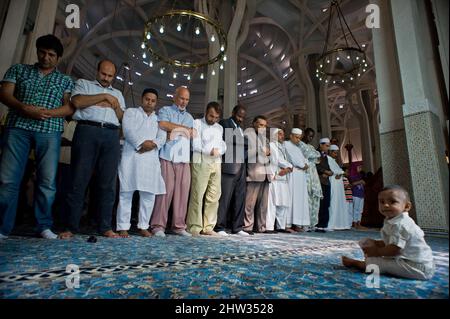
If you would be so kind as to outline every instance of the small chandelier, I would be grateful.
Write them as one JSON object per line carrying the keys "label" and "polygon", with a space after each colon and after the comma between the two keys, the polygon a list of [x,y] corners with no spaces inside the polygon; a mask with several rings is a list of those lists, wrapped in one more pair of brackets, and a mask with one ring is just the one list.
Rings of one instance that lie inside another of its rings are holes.
{"label": "small chandelier", "polygon": [[[143,40],[140,48],[149,53],[155,60],[163,62],[174,67],[187,68],[198,68],[213,64],[221,60],[226,61],[226,56],[225,54],[227,45],[225,33],[219,23],[211,18],[201,13],[189,10],[170,10],[163,14],[151,17],[145,24]],[[189,59],[179,58],[172,56],[162,48],[161,44],[162,38],[169,32],[173,32],[173,34],[188,34],[190,38],[188,43],[186,43],[186,50],[191,53]],[[216,55],[210,58],[208,52],[206,57],[195,53],[196,50],[205,49],[198,40],[205,37],[210,45],[214,44],[217,49]]]}
{"label": "small chandelier", "polygon": [[[344,85],[347,83],[351,83],[359,79],[368,69],[368,65],[365,53],[359,44],[356,40],[347,23],[337,0],[332,0],[329,7],[329,16],[328,27],[324,47],[321,55],[316,62],[316,71],[315,75],[317,79],[323,83],[330,84],[339,84]],[[336,48],[329,49],[328,45],[334,20],[334,13],[336,13],[345,43],[345,46],[340,46]]]}

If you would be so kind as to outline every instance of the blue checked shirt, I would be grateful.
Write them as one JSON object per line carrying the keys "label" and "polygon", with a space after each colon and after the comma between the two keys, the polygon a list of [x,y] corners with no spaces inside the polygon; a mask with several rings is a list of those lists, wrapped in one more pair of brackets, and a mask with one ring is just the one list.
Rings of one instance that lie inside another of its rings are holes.
{"label": "blue checked shirt", "polygon": [[[56,69],[50,73],[44,76],[39,70],[38,65],[16,64],[9,68],[5,74],[3,82],[15,83],[15,88],[14,95],[16,99],[25,104],[32,105],[49,109],[55,109],[61,107],[64,102],[64,95],[71,92],[74,86],[72,79],[68,76],[60,72]],[[37,120],[24,117],[15,109],[10,109],[6,121],[6,127],[11,127],[44,133],[49,133],[63,131],[64,118],[52,118],[45,120]]]}

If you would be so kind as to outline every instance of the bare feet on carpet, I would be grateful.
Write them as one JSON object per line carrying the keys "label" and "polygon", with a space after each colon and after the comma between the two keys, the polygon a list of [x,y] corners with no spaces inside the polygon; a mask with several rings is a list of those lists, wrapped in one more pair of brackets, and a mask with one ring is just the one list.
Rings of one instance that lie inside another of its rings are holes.
{"label": "bare feet on carpet", "polygon": [[72,232],[68,231],[67,231],[60,233],[58,236],[59,239],[68,239],[73,237],[74,236]]}
{"label": "bare feet on carpet", "polygon": [[111,238],[122,238],[122,236],[116,233],[111,230],[107,231],[104,233],[103,234],[104,237]]}
{"label": "bare feet on carpet", "polygon": [[362,271],[365,271],[366,267],[365,262],[363,261],[357,260],[344,256],[342,256],[342,264],[347,267],[352,268],[356,268]]}
{"label": "bare feet on carpet", "polygon": [[152,237],[152,232],[151,234],[148,230],[144,229],[140,229],[139,232],[139,234],[143,237]]}
{"label": "bare feet on carpet", "polygon": [[128,238],[130,237],[128,232],[126,230],[122,230],[118,232],[118,235],[122,238]]}

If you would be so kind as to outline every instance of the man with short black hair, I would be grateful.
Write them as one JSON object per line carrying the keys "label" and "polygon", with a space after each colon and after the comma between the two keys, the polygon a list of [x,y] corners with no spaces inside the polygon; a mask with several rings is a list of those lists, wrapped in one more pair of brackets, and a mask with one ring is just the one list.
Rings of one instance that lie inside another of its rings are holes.
{"label": "man with short black hair", "polygon": [[224,133],[223,138],[228,148],[223,157],[221,169],[221,184],[222,194],[219,201],[218,217],[215,231],[221,236],[227,236],[228,220],[230,220],[230,227],[233,234],[249,236],[243,229],[245,209],[246,173],[245,156],[247,144],[246,138],[242,129],[243,122],[246,116],[246,108],[242,105],[236,105],[232,111],[232,116],[227,119],[223,119],[218,123],[224,128]]}
{"label": "man with short black hair", "polygon": [[166,141],[166,132],[159,128],[158,119],[155,112],[155,108],[158,100],[158,92],[152,88],[146,88],[142,94],[142,104],[138,107],[129,108],[125,111],[122,124],[125,141],[123,148],[119,169],[120,191],[119,199],[120,199],[117,212],[117,230],[122,237],[129,237],[128,232],[130,225],[133,193],[138,190],[140,201],[137,227],[141,236],[148,237],[152,235],[148,230],[151,216],[153,211],[156,195],[165,193],[165,184],[161,174],[159,158],[159,151]]}
{"label": "man with short black hair", "polygon": [[3,147],[0,165],[0,238],[8,237],[14,226],[20,185],[31,148],[34,148],[37,170],[37,185],[34,197],[34,208],[40,236],[47,239],[54,239],[58,236],[51,231],[52,223],[52,206],[56,192],[56,179],[64,117],[72,114],[73,110],[69,100],[73,85],[72,79],[58,71],[56,67],[63,53],[63,47],[59,39],[51,34],[37,38],[36,44],[38,63],[33,65],[17,64],[8,69],[4,77],[0,91],[0,101],[10,108],[6,121],[6,128],[3,138]]}
{"label": "man with short black hair", "polygon": [[73,119],[78,121],[72,144],[71,170],[73,179],[71,188],[66,198],[68,210],[68,219],[66,223],[66,231],[59,235],[61,239],[69,238],[79,231],[79,226],[86,190],[94,172],[96,173],[95,186],[98,192],[98,200],[99,220],[98,227],[99,233],[106,237],[114,238],[121,237],[112,230],[112,213],[115,200],[116,189],[117,171],[120,158],[120,124],[125,108],[125,102],[121,92],[111,86],[116,74],[116,66],[109,60],[102,60],[98,65],[98,69],[95,81],[80,79],[76,82],[75,88],[72,94],[71,100],[76,109]]}

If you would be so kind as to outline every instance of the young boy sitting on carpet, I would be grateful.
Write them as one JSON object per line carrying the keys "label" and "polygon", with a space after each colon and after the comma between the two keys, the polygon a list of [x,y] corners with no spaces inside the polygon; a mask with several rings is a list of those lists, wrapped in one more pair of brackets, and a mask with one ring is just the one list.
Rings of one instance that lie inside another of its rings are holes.
{"label": "young boy sitting on carpet", "polygon": [[385,216],[384,224],[381,233],[382,240],[365,239],[359,243],[365,255],[365,261],[356,260],[343,256],[342,261],[343,265],[347,267],[353,267],[365,271],[367,265],[374,264],[378,266],[380,274],[384,273],[406,278],[414,279],[427,280],[432,278],[435,269],[433,261],[432,250],[426,243],[424,239],[424,232],[415,223],[413,219],[409,217],[408,212],[412,206],[408,192],[403,187],[396,185],[392,185],[384,188],[378,195],[379,210],[381,214]]}

